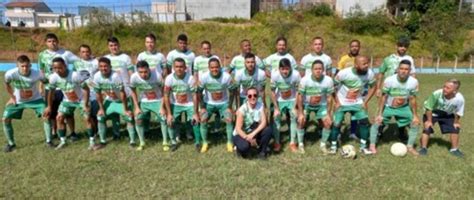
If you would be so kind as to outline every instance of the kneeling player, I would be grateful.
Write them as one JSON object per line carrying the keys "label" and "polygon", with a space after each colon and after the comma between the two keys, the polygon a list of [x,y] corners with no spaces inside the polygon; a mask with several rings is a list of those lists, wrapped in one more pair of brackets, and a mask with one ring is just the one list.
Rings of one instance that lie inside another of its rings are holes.
{"label": "kneeling player", "polygon": [[433,126],[435,123],[439,123],[442,134],[450,134],[451,146],[450,153],[455,156],[462,157],[465,155],[459,150],[459,134],[461,126],[460,119],[463,116],[465,103],[463,95],[458,91],[461,84],[459,80],[455,79],[449,79],[444,83],[444,87],[433,92],[424,103],[425,113],[423,118],[424,126],[424,130],[421,139],[421,148],[418,152],[422,155],[427,155],[428,152],[427,147],[429,140],[430,134],[434,133]]}
{"label": "kneeling player", "polygon": [[311,112],[314,112],[317,120],[323,125],[321,142],[320,143],[320,148],[326,155],[327,151],[326,144],[331,133],[332,117],[332,105],[334,89],[334,86],[332,78],[324,74],[324,63],[320,60],[314,60],[312,67],[312,73],[307,74],[301,81],[299,86],[297,99],[298,117],[298,126],[297,130],[299,147],[300,151],[304,152],[303,143],[304,145],[304,129]]}
{"label": "kneeling player", "polygon": [[[208,145],[207,134],[208,130],[207,123],[210,117],[214,113],[216,113],[223,118],[226,124],[227,146],[227,152],[233,152],[232,135],[233,130],[232,119],[232,101],[228,101],[234,98],[235,86],[230,75],[222,72],[219,60],[216,58],[211,58],[209,61],[209,71],[200,76],[200,89],[205,91],[204,102],[201,102],[200,118],[201,122],[200,126],[200,130],[203,142],[201,153],[208,151]],[[202,92],[198,92],[198,96],[202,94]]]}
{"label": "kneeling player", "polygon": [[[17,68],[12,69],[7,71],[5,75],[5,84],[7,93],[9,94],[10,98],[5,107],[3,115],[3,130],[8,142],[4,150],[6,152],[10,152],[14,150],[16,146],[14,138],[14,132],[12,124],[12,119],[22,119],[22,114],[24,109],[30,109],[34,110],[37,116],[41,117],[46,106],[44,100],[43,100],[39,90],[38,83],[41,82],[45,83],[46,79],[41,74],[38,70],[31,69],[30,59],[26,55],[22,55],[17,58]],[[46,144],[50,147],[54,147],[54,146],[51,140],[51,125],[47,117],[43,122],[45,137],[46,135]]]}
{"label": "kneeling player", "polygon": [[162,91],[163,83],[161,75],[155,71],[151,71],[147,62],[145,61],[139,61],[136,66],[137,71],[131,76],[130,85],[132,92],[132,97],[134,105],[134,112],[136,129],[138,133],[140,144],[137,150],[143,150],[145,143],[145,139],[144,135],[145,129],[143,122],[152,112],[159,118],[163,141],[163,151],[169,151],[168,134],[167,127],[164,116],[166,116],[165,110],[163,109],[162,102]]}
{"label": "kneeling player", "polygon": [[[417,151],[414,149],[414,145],[419,127],[419,119],[416,111],[417,107],[416,100],[416,96],[418,92],[418,81],[410,75],[411,67],[411,62],[407,60],[402,60],[400,63],[396,74],[385,79],[382,90],[383,95],[379,102],[377,115],[375,121],[370,130],[370,150],[374,155],[377,151],[376,148],[376,144],[379,126],[388,124],[393,116],[396,120],[400,131],[405,131],[405,127],[409,126],[409,136],[407,144],[408,150],[412,155],[418,155]],[[398,133],[401,134],[405,133]]]}

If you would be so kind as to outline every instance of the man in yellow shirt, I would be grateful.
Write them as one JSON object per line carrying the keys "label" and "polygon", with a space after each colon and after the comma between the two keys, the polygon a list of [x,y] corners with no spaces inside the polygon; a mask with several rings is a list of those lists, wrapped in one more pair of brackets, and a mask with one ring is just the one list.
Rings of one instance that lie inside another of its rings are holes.
{"label": "man in yellow shirt", "polygon": [[337,67],[336,73],[345,68],[351,67],[355,65],[354,64],[355,57],[359,55],[360,47],[360,41],[355,39],[349,43],[350,52],[346,55],[342,56],[338,62]]}

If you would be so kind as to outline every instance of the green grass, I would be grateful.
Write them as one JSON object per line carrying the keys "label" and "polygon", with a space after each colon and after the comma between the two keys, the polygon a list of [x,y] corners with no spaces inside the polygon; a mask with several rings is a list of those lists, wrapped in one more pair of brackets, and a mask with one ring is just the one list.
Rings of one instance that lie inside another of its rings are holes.
{"label": "green grass", "polygon": [[[409,156],[402,158],[394,157],[389,154],[389,147],[396,139],[382,141],[378,155],[370,157],[359,156],[357,160],[346,160],[338,156],[323,156],[318,150],[318,142],[314,133],[309,134],[306,144],[307,153],[303,155],[288,153],[286,145],[283,154],[270,157],[267,161],[237,159],[234,155],[225,153],[225,139],[215,134],[211,148],[207,154],[197,154],[190,142],[181,146],[177,152],[169,153],[161,151],[161,139],[149,140],[149,146],[144,152],[138,152],[129,148],[125,139],[119,142],[111,141],[106,149],[96,152],[87,151],[87,140],[83,139],[60,151],[55,151],[45,147],[43,141],[42,125],[39,119],[34,118],[31,111],[25,112],[23,121],[14,121],[18,149],[10,154],[0,153],[0,198],[13,199],[39,198],[58,199],[74,198],[81,199],[103,198],[116,199],[156,199],[160,198],[191,199],[213,198],[252,199],[274,198],[281,199],[323,198],[352,199],[381,199],[385,198],[396,199],[471,199],[474,195],[473,185],[474,181],[474,142],[473,108],[474,94],[470,92],[474,85],[472,75],[419,75],[421,86],[420,98],[418,102],[420,109],[424,99],[434,90],[441,86],[443,81],[449,77],[459,78],[462,82],[461,90],[466,100],[465,116],[462,120],[462,129],[460,146],[466,155],[464,159],[458,159],[448,154],[447,137],[441,135],[437,128],[429,149],[429,156],[416,158]],[[77,130],[84,133],[83,123],[77,120]],[[0,104],[4,105],[7,100],[6,94],[1,96]],[[0,136],[0,144],[5,144],[5,138]],[[395,138],[390,130],[387,138]],[[369,112],[373,113],[375,109],[371,107]],[[352,140],[347,142],[356,145]],[[371,103],[375,106],[375,98]]]}

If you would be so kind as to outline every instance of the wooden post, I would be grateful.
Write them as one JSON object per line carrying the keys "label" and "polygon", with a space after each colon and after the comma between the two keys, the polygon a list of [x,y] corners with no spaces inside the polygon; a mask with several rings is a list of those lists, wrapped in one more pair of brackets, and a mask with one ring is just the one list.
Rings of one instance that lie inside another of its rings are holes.
{"label": "wooden post", "polygon": [[473,55],[470,55],[470,64],[469,71],[472,72],[473,60]]}
{"label": "wooden post", "polygon": [[458,62],[458,57],[456,54],[455,58],[455,62],[453,70],[453,72],[455,72],[457,68]]}
{"label": "wooden post", "polygon": [[370,63],[370,68],[373,68],[373,56],[371,54]]}
{"label": "wooden post", "polygon": [[437,60],[436,69],[436,73],[439,73],[440,57],[441,56],[437,55]]}

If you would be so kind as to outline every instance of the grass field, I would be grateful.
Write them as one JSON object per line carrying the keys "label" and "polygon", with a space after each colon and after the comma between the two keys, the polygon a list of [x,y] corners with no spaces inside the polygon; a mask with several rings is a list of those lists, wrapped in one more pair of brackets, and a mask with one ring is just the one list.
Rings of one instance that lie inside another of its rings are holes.
{"label": "grass field", "polygon": [[[445,79],[453,76],[460,79],[462,83],[461,90],[466,100],[465,116],[462,120],[462,129],[460,146],[465,154],[464,160],[448,154],[449,144],[446,137],[439,134],[439,128],[431,141],[428,157],[416,157],[409,156],[402,158],[394,157],[389,154],[390,144],[397,141],[390,130],[379,147],[379,155],[368,157],[359,156],[356,160],[346,160],[338,156],[323,156],[318,150],[318,142],[314,133],[308,135],[306,145],[306,154],[293,154],[287,151],[275,156],[271,156],[267,161],[238,159],[233,155],[225,152],[225,140],[219,136],[215,137],[208,153],[204,154],[195,153],[192,143],[183,144],[175,153],[162,152],[161,141],[155,136],[148,142],[149,146],[144,152],[138,152],[129,148],[125,139],[119,142],[112,141],[105,149],[95,152],[87,151],[87,139],[71,144],[65,150],[57,151],[46,148],[43,142],[42,124],[39,119],[34,118],[31,111],[24,113],[24,120],[14,122],[18,149],[10,154],[0,153],[0,199],[46,198],[51,199],[90,199],[97,198],[120,199],[160,199],[164,198],[185,199],[241,199],[290,199],[314,198],[347,199],[380,199],[384,198],[397,199],[472,199],[474,195],[474,131],[473,118],[474,84],[472,75],[419,75],[421,93],[418,102],[421,111],[422,101],[434,90],[440,87]],[[83,123],[77,120],[77,128],[80,133],[85,131]],[[5,93],[0,98],[0,105],[4,105],[8,99]],[[2,135],[0,142],[2,146],[7,142]],[[371,106],[370,113],[376,110]],[[354,141],[345,141],[355,145]],[[375,106],[375,98],[371,103]]]}

